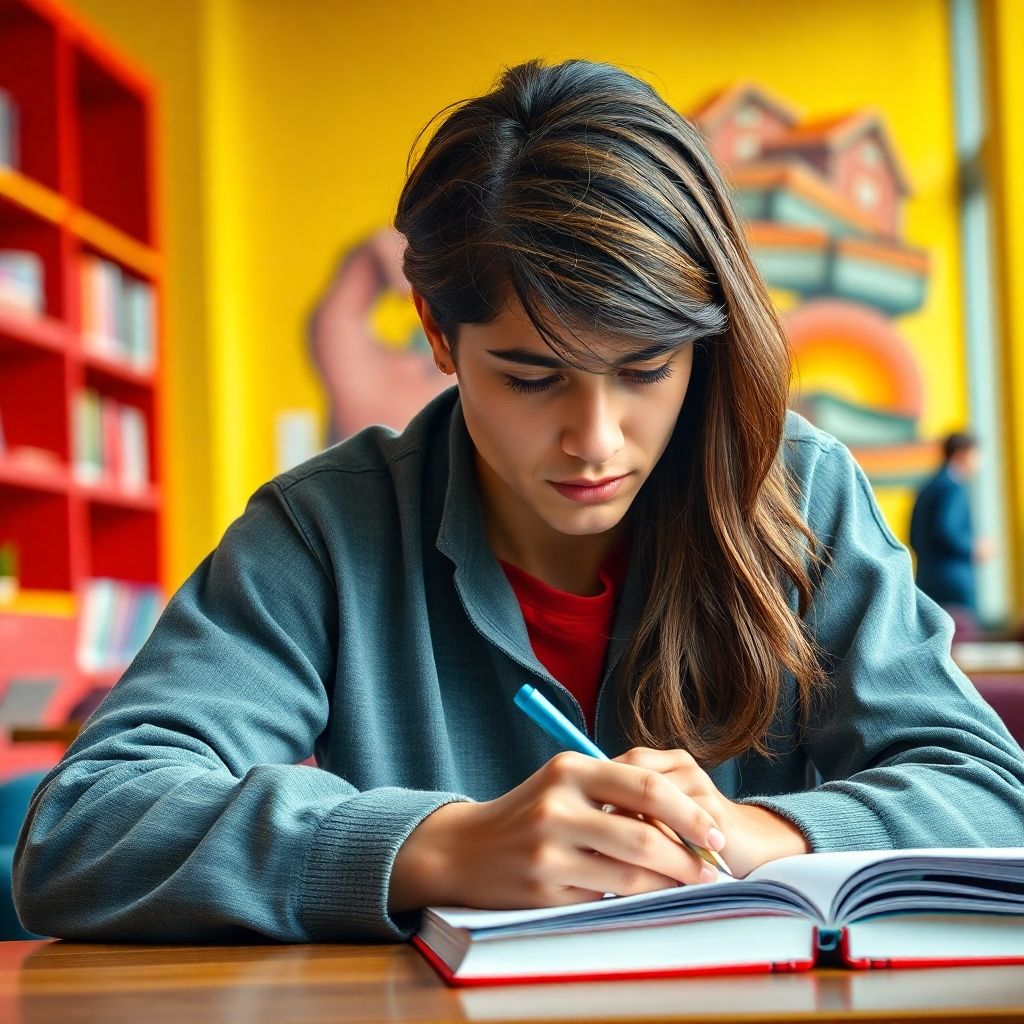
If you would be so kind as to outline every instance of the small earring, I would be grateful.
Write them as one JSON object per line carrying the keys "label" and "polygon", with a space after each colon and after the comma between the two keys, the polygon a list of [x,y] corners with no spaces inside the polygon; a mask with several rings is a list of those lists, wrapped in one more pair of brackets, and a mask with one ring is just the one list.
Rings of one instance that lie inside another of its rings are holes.
{"label": "small earring", "polygon": [[448,368],[439,360],[435,360],[435,363],[439,371],[446,375],[449,375],[454,372],[453,370]]}

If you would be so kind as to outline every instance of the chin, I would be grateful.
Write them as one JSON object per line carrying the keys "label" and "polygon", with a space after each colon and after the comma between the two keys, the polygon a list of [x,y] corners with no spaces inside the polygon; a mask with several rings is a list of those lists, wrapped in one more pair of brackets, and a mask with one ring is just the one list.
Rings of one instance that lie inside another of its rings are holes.
{"label": "chin", "polygon": [[585,508],[573,513],[544,517],[551,527],[561,533],[572,536],[587,536],[605,533],[618,525],[626,512],[625,508],[608,506],[601,508]]}

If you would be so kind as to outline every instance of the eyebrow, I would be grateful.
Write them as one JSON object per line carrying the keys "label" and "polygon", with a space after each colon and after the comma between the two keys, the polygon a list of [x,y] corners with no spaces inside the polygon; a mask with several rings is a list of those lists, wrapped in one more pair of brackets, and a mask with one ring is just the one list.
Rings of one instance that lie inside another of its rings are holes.
{"label": "eyebrow", "polygon": [[[558,369],[562,369],[568,366],[565,362],[555,357],[520,348],[508,348],[506,349],[487,349],[488,354],[506,361],[528,366]],[[661,355],[674,352],[686,342],[675,344],[656,343],[642,350],[615,361],[612,365],[618,368],[637,362],[643,362]]]}

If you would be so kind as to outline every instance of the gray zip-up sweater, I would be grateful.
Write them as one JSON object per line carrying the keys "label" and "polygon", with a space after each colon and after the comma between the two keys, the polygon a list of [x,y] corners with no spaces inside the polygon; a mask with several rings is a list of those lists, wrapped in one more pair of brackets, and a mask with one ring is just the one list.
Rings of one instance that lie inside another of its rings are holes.
{"label": "gray zip-up sweater", "polygon": [[[52,936],[110,941],[236,941],[257,933],[282,941],[402,939],[416,926],[418,913],[390,916],[386,905],[391,867],[401,843],[425,816],[450,801],[492,799],[520,783],[557,752],[558,746],[512,705],[520,684],[532,681],[582,728],[581,708],[534,657],[514,594],[485,539],[468,435],[454,389],[428,404],[401,436],[373,427],[261,487],[221,541],[171,600],[149,641],[35,795],[16,850],[14,889],[18,913],[28,929]],[[711,775],[724,795],[770,807],[798,824],[816,850],[927,846],[1020,845],[1024,840],[1024,754],[950,659],[951,621],[914,586],[908,554],[887,529],[860,469],[838,441],[790,413],[784,451],[802,491],[802,513],[834,559],[810,612],[833,691],[799,736],[792,679],[779,704],[775,761],[748,755],[719,766]],[[643,584],[631,568],[624,586],[596,711],[596,740],[612,757],[626,749],[609,682],[642,606]],[[296,764],[314,752],[319,768]]]}

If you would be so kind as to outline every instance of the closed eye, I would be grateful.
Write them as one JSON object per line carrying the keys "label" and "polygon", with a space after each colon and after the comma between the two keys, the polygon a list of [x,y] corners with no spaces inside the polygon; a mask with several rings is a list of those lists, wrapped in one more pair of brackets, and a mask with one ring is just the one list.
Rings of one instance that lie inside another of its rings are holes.
{"label": "closed eye", "polygon": [[[516,393],[535,394],[549,390],[563,379],[560,375],[556,374],[536,380],[529,380],[507,375],[505,386]],[[620,378],[629,383],[645,385],[658,383],[668,379],[672,374],[672,368],[670,364],[666,364],[658,368],[650,370],[623,369],[619,372]]]}

